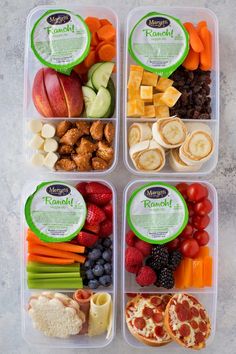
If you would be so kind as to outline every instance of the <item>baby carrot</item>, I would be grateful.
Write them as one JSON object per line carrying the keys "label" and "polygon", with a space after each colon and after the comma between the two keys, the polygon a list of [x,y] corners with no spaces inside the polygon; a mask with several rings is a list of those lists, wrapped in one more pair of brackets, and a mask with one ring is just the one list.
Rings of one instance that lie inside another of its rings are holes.
{"label": "baby carrot", "polygon": [[99,59],[102,61],[111,61],[114,57],[116,53],[115,47],[111,44],[105,44],[99,48],[98,53]]}
{"label": "baby carrot", "polygon": [[204,47],[200,37],[199,36],[197,31],[194,26],[191,22],[185,22],[184,25],[189,34],[189,37],[190,45],[193,50],[194,51],[198,53],[203,51],[204,49]]}
{"label": "baby carrot", "polygon": [[98,31],[98,30],[101,26],[101,24],[98,18],[94,17],[87,17],[85,20],[85,22],[87,25],[91,33]]}
{"label": "baby carrot", "polygon": [[41,256],[33,254],[29,254],[28,257],[28,261],[38,262],[40,263],[55,264],[59,264],[63,265],[75,263],[73,259],[59,258],[55,258],[43,256]]}
{"label": "baby carrot", "polygon": [[198,68],[199,64],[199,53],[195,52],[190,46],[190,48],[189,52],[185,60],[182,65],[188,70],[196,70]]}
{"label": "baby carrot", "polygon": [[109,20],[105,19],[100,19],[100,22],[101,26],[108,25],[112,25],[112,24]]}
{"label": "baby carrot", "polygon": [[99,40],[104,41],[110,41],[114,40],[116,33],[115,28],[111,25],[107,24],[109,25],[102,26],[97,32],[97,33]]}
{"label": "baby carrot", "polygon": [[211,32],[206,28],[208,27],[202,27],[199,32],[199,34],[204,46],[204,50],[200,53],[200,63],[202,67],[205,70],[210,70],[212,66],[212,39]]}
{"label": "baby carrot", "polygon": [[199,32],[202,27],[207,27],[207,22],[205,21],[200,21],[199,23],[198,21],[197,28],[198,34]]}

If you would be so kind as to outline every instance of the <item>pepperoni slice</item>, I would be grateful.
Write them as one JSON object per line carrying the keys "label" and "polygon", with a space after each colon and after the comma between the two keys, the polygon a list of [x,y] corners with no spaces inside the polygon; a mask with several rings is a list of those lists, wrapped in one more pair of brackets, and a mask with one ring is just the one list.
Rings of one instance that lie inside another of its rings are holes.
{"label": "pepperoni slice", "polygon": [[192,315],[195,317],[199,317],[199,312],[197,308],[195,307],[191,307],[190,312],[191,310]]}
{"label": "pepperoni slice", "polygon": [[198,328],[198,324],[197,323],[195,320],[191,320],[193,321],[190,321],[190,325],[194,330]]}
{"label": "pepperoni slice", "polygon": [[134,326],[138,329],[141,330],[145,327],[146,323],[144,319],[142,317],[139,317],[135,318],[134,322]]}
{"label": "pepperoni slice", "polygon": [[150,295],[145,293],[141,293],[141,296],[144,298],[149,298],[150,296]]}
{"label": "pepperoni slice", "polygon": [[205,322],[201,321],[199,324],[199,328],[201,332],[207,332],[207,326]]}
{"label": "pepperoni slice", "polygon": [[191,311],[189,311],[183,306],[178,310],[177,315],[178,319],[182,322],[186,321],[187,319],[188,321],[189,316],[189,312]]}
{"label": "pepperoni slice", "polygon": [[156,323],[158,323],[162,321],[163,319],[163,317],[161,313],[154,313],[152,317],[153,321]]}
{"label": "pepperoni slice", "polygon": [[198,344],[204,342],[205,339],[202,333],[201,332],[197,332],[195,335],[195,340],[196,344]]}
{"label": "pepperoni slice", "polygon": [[162,300],[160,297],[159,297],[153,296],[155,297],[152,297],[150,301],[152,305],[157,306],[159,306],[161,304]]}
{"label": "pepperoni slice", "polygon": [[163,302],[165,306],[166,308],[166,306],[170,300],[171,298],[171,296],[169,295],[164,295],[162,299]]}
{"label": "pepperoni slice", "polygon": [[189,309],[190,306],[188,301],[187,300],[183,300],[182,305],[188,309]]}
{"label": "pepperoni slice", "polygon": [[135,296],[138,294],[135,293],[126,293],[127,296],[131,298],[137,297]]}
{"label": "pepperoni slice", "polygon": [[199,310],[201,318],[204,319],[206,318],[206,315],[204,310],[202,309],[200,309],[200,312]]}
{"label": "pepperoni slice", "polygon": [[190,328],[188,324],[182,324],[180,328],[179,327],[179,332],[182,337],[186,337],[190,335],[190,332],[191,334]]}
{"label": "pepperoni slice", "polygon": [[155,332],[156,336],[161,337],[163,337],[165,333],[163,327],[161,326],[156,326],[155,328]]}
{"label": "pepperoni slice", "polygon": [[151,318],[153,316],[153,312],[152,308],[145,306],[142,312],[144,314],[142,315],[148,318]]}

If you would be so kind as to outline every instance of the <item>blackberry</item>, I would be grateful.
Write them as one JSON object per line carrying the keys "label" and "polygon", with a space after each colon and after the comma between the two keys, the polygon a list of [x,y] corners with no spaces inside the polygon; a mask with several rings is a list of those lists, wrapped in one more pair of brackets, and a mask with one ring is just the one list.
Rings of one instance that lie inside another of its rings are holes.
{"label": "blackberry", "polygon": [[158,273],[158,283],[159,283],[161,287],[168,289],[169,289],[173,288],[175,284],[173,272],[170,268],[164,267],[166,268],[162,268]]}
{"label": "blackberry", "polygon": [[160,245],[154,245],[152,249],[151,255],[148,260],[148,265],[156,271],[160,269],[168,264],[168,251],[167,247]]}
{"label": "blackberry", "polygon": [[183,257],[180,251],[176,250],[175,250],[169,254],[168,267],[169,268],[172,270],[176,270],[180,264],[183,258]]}

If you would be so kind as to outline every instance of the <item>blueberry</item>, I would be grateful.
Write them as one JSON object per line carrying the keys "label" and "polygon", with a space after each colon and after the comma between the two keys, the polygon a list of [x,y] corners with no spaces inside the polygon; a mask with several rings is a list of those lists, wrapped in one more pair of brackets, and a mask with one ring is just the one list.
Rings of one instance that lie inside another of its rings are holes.
{"label": "blueberry", "polygon": [[96,264],[104,265],[105,264],[105,260],[101,258],[100,260],[99,258],[96,262]]}
{"label": "blueberry", "polygon": [[108,262],[111,261],[112,257],[112,251],[108,249],[109,250],[105,250],[102,254],[103,259]]}
{"label": "blueberry", "polygon": [[86,262],[84,263],[84,267],[87,268],[92,268],[94,265],[94,261],[90,259],[86,260]]}
{"label": "blueberry", "polygon": [[92,270],[90,269],[88,270],[87,270],[85,274],[86,274],[87,279],[92,280],[94,279],[94,275]]}
{"label": "blueberry", "polygon": [[97,265],[94,266],[93,270],[93,274],[97,277],[99,277],[103,275],[104,271],[104,269],[102,265],[97,264]]}
{"label": "blueberry", "polygon": [[100,249],[95,248],[88,254],[88,258],[94,261],[100,258],[102,253]]}
{"label": "blueberry", "polygon": [[103,242],[103,246],[107,248],[109,248],[112,244],[112,240],[109,238],[105,238]]}
{"label": "blueberry", "polygon": [[98,244],[97,246],[96,244],[96,249],[98,249],[102,251],[103,253],[104,249],[104,248],[102,244]]}
{"label": "blueberry", "polygon": [[107,275],[108,273],[108,275],[112,273],[112,265],[110,263],[106,263],[104,266],[104,270]]}
{"label": "blueberry", "polygon": [[106,287],[110,285],[111,285],[112,280],[110,275],[104,275],[100,277],[99,276],[99,280],[100,284]]}
{"label": "blueberry", "polygon": [[88,282],[88,286],[90,289],[94,289],[98,288],[99,284],[98,280],[94,279],[95,280],[91,280]]}

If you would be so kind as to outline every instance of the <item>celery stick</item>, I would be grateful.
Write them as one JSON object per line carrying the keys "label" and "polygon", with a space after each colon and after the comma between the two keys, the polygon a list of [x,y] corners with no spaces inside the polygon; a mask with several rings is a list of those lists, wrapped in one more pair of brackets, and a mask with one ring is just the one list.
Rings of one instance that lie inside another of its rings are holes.
{"label": "celery stick", "polygon": [[28,288],[31,289],[74,289],[83,288],[83,285],[82,278],[71,278],[67,279],[65,278],[61,279],[53,278],[51,279],[33,279],[35,280],[29,279],[27,280]]}
{"label": "celery stick", "polygon": [[43,279],[56,278],[54,279],[60,278],[58,279],[65,278],[67,279],[72,278],[80,278],[80,272],[78,271],[79,272],[74,272],[56,273],[38,273],[28,272],[28,279]]}
{"label": "celery stick", "polygon": [[41,263],[33,262],[28,262],[26,268],[27,272],[38,273],[56,273],[71,272],[75,272],[80,271],[80,263],[76,263],[68,265],[54,265]]}

